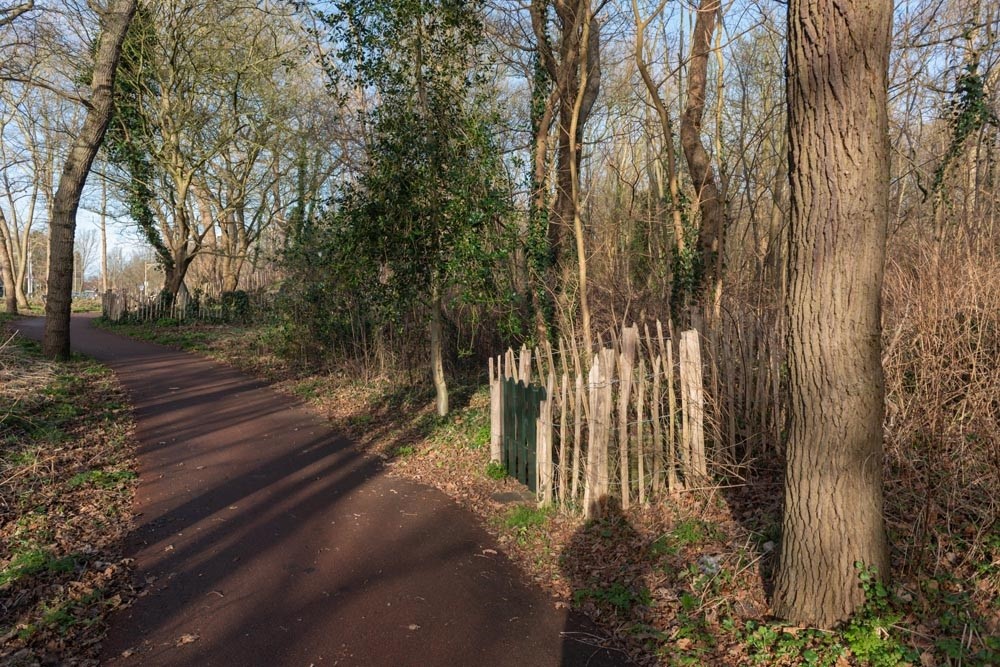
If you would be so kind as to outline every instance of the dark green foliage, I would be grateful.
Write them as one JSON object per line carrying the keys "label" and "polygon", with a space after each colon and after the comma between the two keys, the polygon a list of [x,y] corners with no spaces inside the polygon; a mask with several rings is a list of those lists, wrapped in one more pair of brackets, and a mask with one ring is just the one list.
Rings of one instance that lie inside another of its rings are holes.
{"label": "dark green foliage", "polygon": [[285,259],[292,278],[283,286],[280,312],[290,340],[306,338],[315,349],[298,351],[309,354],[345,347],[348,354],[362,352],[376,337],[404,339],[438,294],[447,309],[507,302],[507,292],[496,285],[497,266],[505,257],[505,221],[510,205],[506,174],[492,131],[498,121],[488,97],[496,95],[482,82],[477,52],[483,34],[476,4],[448,1],[368,0],[334,3],[334,11],[322,15],[338,48],[343,65],[339,81],[377,92],[379,104],[362,119],[369,128],[366,159],[355,179],[344,186],[317,220],[297,211]]}
{"label": "dark green foliage", "polygon": [[229,292],[223,292],[221,296],[222,318],[224,321],[246,323],[250,321],[251,311],[251,306],[249,296],[246,291],[240,290]]}
{"label": "dark green foliage", "polygon": [[684,252],[679,251],[676,243],[672,244],[671,266],[673,278],[671,285],[671,313],[674,318],[679,318],[692,299],[696,298],[701,290],[704,278],[704,268],[702,255],[698,246],[698,226],[689,220],[687,213],[690,209],[688,199],[682,194],[681,198],[682,222],[684,233]]}
{"label": "dark green foliage", "polygon": [[949,105],[951,140],[948,148],[935,172],[932,189],[936,193],[941,191],[946,172],[951,162],[960,155],[966,141],[971,135],[987,125],[996,125],[1000,122],[991,107],[986,95],[984,79],[978,70],[978,57],[965,65],[956,80],[955,91]]}
{"label": "dark green foliage", "polygon": [[148,11],[140,5],[126,35],[116,76],[113,115],[104,139],[104,149],[110,163],[123,171],[126,176],[124,199],[130,216],[149,244],[153,247],[162,266],[168,270],[173,267],[173,259],[158,230],[152,209],[154,194],[152,187],[157,174],[150,158],[151,136],[142,115],[143,93],[145,89],[156,91],[156,83],[149,73],[144,71],[144,64],[152,60],[149,52],[155,43],[155,29]]}

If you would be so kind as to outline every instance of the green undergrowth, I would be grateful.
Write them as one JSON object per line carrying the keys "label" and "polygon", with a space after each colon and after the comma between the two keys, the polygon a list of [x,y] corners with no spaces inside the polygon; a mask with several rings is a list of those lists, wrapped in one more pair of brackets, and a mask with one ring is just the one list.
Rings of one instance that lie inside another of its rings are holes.
{"label": "green undergrowth", "polygon": [[101,312],[102,308],[102,303],[100,297],[86,299],[76,298],[72,299],[71,309],[73,313],[84,313]]}
{"label": "green undergrowth", "polygon": [[551,512],[549,508],[541,508],[525,505],[521,505],[513,508],[508,512],[503,523],[506,529],[519,533],[526,533],[532,530],[537,529],[545,525],[547,519]]}
{"label": "green undergrowth", "polygon": [[162,318],[156,322],[146,323],[112,323],[99,317],[96,321],[99,327],[137,339],[185,350],[203,352],[208,348],[208,343],[216,334],[216,330],[220,327],[209,325],[184,325],[174,318]]}
{"label": "green undergrowth", "polygon": [[122,556],[123,541],[131,523],[131,505],[135,480],[132,414],[110,370],[79,356],[67,363],[53,363],[42,359],[38,344],[14,337],[0,349],[0,495],[0,628],[0,664],[78,664],[96,659],[108,614],[131,598],[130,562]]}

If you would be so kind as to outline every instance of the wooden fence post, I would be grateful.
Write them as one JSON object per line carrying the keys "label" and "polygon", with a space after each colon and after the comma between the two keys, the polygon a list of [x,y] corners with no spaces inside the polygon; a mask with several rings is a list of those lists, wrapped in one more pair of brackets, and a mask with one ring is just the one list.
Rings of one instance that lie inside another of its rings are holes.
{"label": "wooden fence post", "polygon": [[[502,380],[499,364],[499,356],[495,361],[492,356],[489,361],[490,411],[490,456],[492,463],[501,461],[502,387]],[[496,368],[493,366],[496,361]]]}
{"label": "wooden fence post", "polygon": [[576,376],[573,400],[574,408],[574,429],[571,480],[571,497],[575,502],[579,497],[579,488],[582,451],[582,433],[584,413],[583,409],[584,393],[584,381],[582,373],[578,371]]}
{"label": "wooden fence post", "polygon": [[602,349],[600,353],[594,356],[589,378],[590,390],[590,416],[586,479],[584,494],[585,516],[589,519],[600,517],[602,511],[602,506],[608,493],[609,472],[608,467],[608,444],[611,432],[612,392],[611,382],[615,363],[614,351],[610,349]]}
{"label": "wooden fence post", "polygon": [[663,440],[660,408],[661,404],[661,376],[662,358],[658,353],[653,360],[652,374],[653,378],[652,387],[653,395],[651,400],[652,418],[652,475],[651,494],[658,497],[662,491]]}
{"label": "wooden fence post", "polygon": [[674,382],[674,375],[673,340],[666,340],[666,359],[665,374],[668,385],[669,428],[667,442],[668,490],[672,492],[682,488],[677,473],[677,441],[676,437],[677,431],[676,417],[677,413],[677,400]]}
{"label": "wooden fence post", "polygon": [[621,340],[621,352],[618,357],[619,363],[618,441],[619,449],[622,510],[627,510],[630,506],[630,467],[628,427],[628,409],[631,396],[636,355],[639,335],[637,326],[623,328]]}
{"label": "wooden fence post", "polygon": [[639,505],[645,505],[647,501],[646,492],[646,479],[644,442],[644,431],[643,427],[646,386],[646,369],[644,360],[640,357],[638,367],[638,374],[636,380],[637,388],[636,427],[635,431],[636,439],[638,498]]}
{"label": "wooden fence post", "polygon": [[536,462],[537,480],[536,484],[538,503],[540,507],[551,505],[553,498],[553,463],[552,459],[553,449],[552,433],[553,429],[552,419],[554,398],[554,374],[550,372],[547,378],[545,390],[545,397],[539,405],[539,414],[537,419],[536,440]]}
{"label": "wooden fence post", "polygon": [[522,382],[526,386],[531,383],[531,352],[524,346],[522,346],[520,353],[518,373],[518,380]]}
{"label": "wooden fence post", "polygon": [[567,498],[568,467],[569,463],[568,454],[569,449],[568,444],[569,437],[568,428],[568,419],[569,407],[568,403],[569,375],[564,369],[561,379],[559,407],[560,405],[559,446],[559,498],[560,504],[565,505]]}
{"label": "wooden fence post", "polygon": [[707,463],[705,454],[703,422],[704,416],[704,392],[702,382],[702,372],[698,331],[694,329],[682,332],[680,353],[682,395],[685,427],[684,442],[689,452],[688,456],[689,474],[703,478],[707,477]]}

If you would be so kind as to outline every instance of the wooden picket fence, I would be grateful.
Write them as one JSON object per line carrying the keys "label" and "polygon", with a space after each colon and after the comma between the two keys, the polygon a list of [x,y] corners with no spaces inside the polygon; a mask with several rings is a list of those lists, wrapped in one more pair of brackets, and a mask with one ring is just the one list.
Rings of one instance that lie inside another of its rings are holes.
{"label": "wooden picket fence", "polygon": [[147,296],[122,290],[116,291],[109,290],[102,295],[102,316],[111,322],[132,321],[143,322],[156,321],[166,318],[177,320],[228,321],[247,318],[254,313],[262,312],[272,305],[272,299],[269,295],[260,293],[247,293],[246,302],[240,304],[225,300],[221,294],[201,293],[195,298],[190,296],[186,302],[176,298],[172,304],[166,304],[157,296]]}
{"label": "wooden picket fence", "polygon": [[509,424],[508,407],[504,400],[504,382],[516,382],[528,386],[535,372],[544,391],[536,426],[536,495],[541,506],[557,502],[566,507],[582,507],[588,517],[599,515],[607,496],[617,497],[625,510],[635,501],[645,504],[662,495],[700,484],[708,475],[704,433],[705,409],[700,340],[696,329],[665,337],[661,321],[655,322],[655,335],[646,324],[642,333],[637,325],[622,328],[620,336],[613,334],[610,348],[602,343],[585,368],[575,343],[561,340],[557,352],[549,345],[530,351],[523,347],[517,355],[512,349],[490,360],[491,430],[491,458],[501,462],[505,423]]}

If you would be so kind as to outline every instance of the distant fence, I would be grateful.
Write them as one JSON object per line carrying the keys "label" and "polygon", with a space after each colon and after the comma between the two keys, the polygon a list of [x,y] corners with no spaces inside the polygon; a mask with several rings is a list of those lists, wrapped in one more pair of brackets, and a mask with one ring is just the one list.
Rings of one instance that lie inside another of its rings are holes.
{"label": "distant fence", "polygon": [[[587,517],[598,515],[605,497],[615,496],[627,510],[633,501],[643,504],[660,495],[689,487],[708,479],[704,432],[705,408],[699,335],[696,329],[680,333],[676,340],[664,335],[662,324],[657,321],[654,335],[646,325],[642,336],[638,326],[626,327],[592,357],[586,374],[575,344],[569,351],[564,340],[555,352],[550,345],[530,351],[522,347],[518,355],[511,349],[490,361],[491,415],[491,458],[506,463],[508,431],[525,415],[511,388],[534,386],[541,397],[536,415],[534,452],[535,470],[529,472],[540,504],[582,505]],[[545,386],[531,384],[533,369]]]}
{"label": "distant fence", "polygon": [[102,294],[102,317],[113,322],[148,322],[169,319],[180,321],[196,320],[222,322],[248,322],[258,314],[273,306],[273,297],[268,293],[239,291],[213,294],[198,290],[185,298],[177,298],[169,303],[157,296],[149,296],[122,291],[109,291]]}

